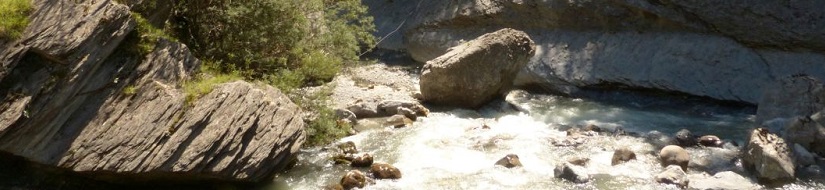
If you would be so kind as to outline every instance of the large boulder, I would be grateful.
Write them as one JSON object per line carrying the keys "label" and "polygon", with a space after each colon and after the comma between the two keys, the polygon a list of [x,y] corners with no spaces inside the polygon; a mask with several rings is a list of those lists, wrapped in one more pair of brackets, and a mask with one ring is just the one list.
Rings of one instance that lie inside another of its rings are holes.
{"label": "large boulder", "polygon": [[526,33],[512,29],[506,28],[479,37],[466,43],[453,47],[447,53],[427,62],[420,78],[420,88],[425,101],[441,104],[472,108],[478,107],[498,96],[505,90],[509,89],[516,74],[524,67],[535,52],[535,45]]}
{"label": "large boulder", "polygon": [[747,145],[744,152],[743,161],[743,165],[747,168],[751,169],[760,182],[773,185],[786,183],[794,180],[795,168],[791,150],[783,139],[763,128],[757,128],[752,131]]}
{"label": "large boulder", "polygon": [[54,0],[43,0],[33,4],[35,10],[30,17],[32,21],[21,38],[26,43],[17,43],[12,47],[0,47],[0,98],[0,156],[17,155],[48,169],[79,172],[89,177],[111,181],[128,180],[196,181],[211,180],[242,182],[255,182],[263,180],[286,167],[292,162],[305,138],[301,109],[275,87],[258,85],[240,81],[214,85],[211,91],[198,96],[186,93],[181,87],[199,69],[200,61],[194,57],[185,45],[165,39],[157,40],[147,54],[137,54],[134,50],[139,48],[137,36],[126,38],[134,29],[135,23],[127,7],[110,1],[83,0],[70,3]]}

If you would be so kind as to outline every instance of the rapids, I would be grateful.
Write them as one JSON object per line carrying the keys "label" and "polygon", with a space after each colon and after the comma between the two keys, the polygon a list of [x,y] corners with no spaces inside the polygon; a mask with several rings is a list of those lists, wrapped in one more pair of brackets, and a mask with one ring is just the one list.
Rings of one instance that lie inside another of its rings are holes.
{"label": "rapids", "polygon": [[[662,134],[668,136],[685,127],[695,134],[712,134],[741,145],[746,141],[747,130],[753,127],[753,108],[745,106],[726,106],[685,98],[677,99],[623,92],[594,92],[584,94],[582,99],[548,95],[531,95],[517,103],[524,111],[517,111],[500,99],[479,110],[436,108],[429,117],[421,117],[410,127],[403,128],[359,126],[360,133],[340,140],[354,142],[360,151],[373,155],[376,162],[392,164],[401,170],[403,177],[398,180],[378,180],[364,189],[679,189],[675,186],[656,183],[653,177],[663,170],[656,157]],[[273,189],[319,189],[337,182],[350,166],[333,165],[329,158],[334,155],[324,148],[302,149],[298,163],[293,169],[276,177]],[[745,171],[736,156],[738,148],[728,145],[727,148],[687,148],[693,159],[688,173],[692,183],[706,183],[715,172],[732,171],[741,174],[748,180],[733,182],[735,186],[746,188],[760,188]],[[591,159],[585,168],[592,177],[589,183],[577,184],[553,177],[553,169],[556,164],[575,157]],[[566,127],[593,124],[609,131],[624,130],[628,135],[602,133],[587,137],[579,146],[557,146],[553,143],[566,138]],[[637,154],[637,159],[611,167],[612,150],[626,146]],[[821,179],[807,179],[780,188],[785,189],[825,189]],[[517,154],[524,166],[511,169],[493,165],[497,160],[510,153]],[[482,129],[482,125],[488,125],[490,129]]]}

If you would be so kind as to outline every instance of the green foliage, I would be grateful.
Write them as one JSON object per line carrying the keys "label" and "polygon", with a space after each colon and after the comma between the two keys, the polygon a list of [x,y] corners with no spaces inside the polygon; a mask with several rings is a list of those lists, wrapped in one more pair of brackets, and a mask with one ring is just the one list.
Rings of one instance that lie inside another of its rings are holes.
{"label": "green foliage", "polygon": [[359,51],[362,45],[370,45],[374,43],[372,18],[366,15],[366,7],[361,4],[359,0],[255,0],[241,1],[219,0],[207,1],[185,0],[176,5],[175,29],[182,40],[188,44],[199,58],[224,62],[216,67],[223,72],[235,71],[248,79],[267,81],[287,92],[294,88],[309,85],[315,85],[328,81],[339,71],[343,63],[357,60]]}
{"label": "green foliage", "polygon": [[308,122],[305,129],[307,133],[307,140],[304,144],[304,146],[312,146],[328,144],[336,140],[349,135],[349,131],[352,129],[349,123],[338,121],[333,109],[328,106],[327,102],[328,102],[331,91],[329,87],[323,87],[320,91],[298,100],[295,102],[305,110],[314,110],[316,113],[315,117]]}
{"label": "green foliage", "polygon": [[19,38],[22,33],[29,24],[29,20],[28,16],[32,10],[31,4],[30,0],[2,0],[0,3],[0,39],[9,39],[13,40]]}
{"label": "green foliage", "polygon": [[137,23],[137,28],[136,30],[139,36],[139,40],[138,45],[140,53],[145,55],[153,51],[159,39],[163,38],[166,39],[176,41],[175,39],[162,30],[155,27],[146,19],[138,13],[132,12],[131,14]]}
{"label": "green foliage", "polygon": [[214,65],[217,65],[217,63],[204,62],[201,67],[201,73],[192,80],[184,82],[182,86],[186,95],[185,101],[187,105],[192,105],[192,103],[200,97],[211,92],[214,88],[216,86],[220,84],[244,79],[239,74],[234,72],[228,73],[217,72],[214,69]]}

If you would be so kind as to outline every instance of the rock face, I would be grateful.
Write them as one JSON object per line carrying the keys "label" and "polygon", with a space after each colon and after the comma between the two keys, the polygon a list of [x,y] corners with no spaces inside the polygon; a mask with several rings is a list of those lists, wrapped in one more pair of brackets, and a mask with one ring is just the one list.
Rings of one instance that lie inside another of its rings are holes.
{"label": "rock face", "polygon": [[659,157],[662,167],[666,167],[670,165],[675,165],[680,166],[682,170],[686,171],[690,161],[690,157],[687,151],[680,147],[675,145],[668,145],[660,150]]}
{"label": "rock face", "polygon": [[554,172],[554,176],[557,178],[561,178],[576,183],[585,183],[590,181],[590,177],[586,170],[580,166],[579,166],[566,162],[559,164],[555,167]]}
{"label": "rock face", "polygon": [[746,3],[734,2],[712,2],[696,0],[680,1],[653,1],[631,0],[601,1],[573,0],[528,0],[506,1],[470,0],[442,1],[403,1],[365,0],[377,26],[377,36],[388,37],[377,46],[381,48],[408,51],[415,60],[425,62],[445,53],[449,48],[501,28],[512,28],[526,31],[537,44],[537,53],[516,80],[518,84],[537,84],[549,90],[571,93],[578,87],[608,84],[675,91],[725,100],[741,101],[756,104],[761,98],[763,86],[784,77],[801,73],[825,79],[825,33],[825,10],[813,7],[825,7],[825,1],[793,1],[757,0]]}
{"label": "rock face", "polygon": [[148,55],[136,54],[137,38],[127,36],[135,26],[127,7],[108,1],[77,1],[70,3],[53,0],[43,0],[34,2],[35,12],[31,15],[32,23],[19,41],[0,46],[0,87],[0,151],[25,158],[36,163],[83,173],[96,178],[116,181],[123,179],[154,180],[220,180],[249,182],[262,180],[283,168],[291,161],[305,139],[300,109],[278,90],[268,86],[263,87],[240,81],[215,86],[211,92],[189,102],[180,86],[201,64],[183,44],[160,39]]}
{"label": "rock face", "polygon": [[743,164],[746,168],[752,169],[757,178],[763,183],[772,184],[780,184],[793,181],[795,172],[792,153],[790,149],[783,139],[763,128],[759,128],[752,131],[750,137],[749,142],[744,151]]}
{"label": "rock face", "polygon": [[499,95],[510,87],[515,76],[524,66],[535,53],[535,46],[532,40],[523,32],[511,29],[503,29],[492,33],[486,34],[464,44],[452,47],[447,53],[427,62],[423,69],[420,81],[420,88],[425,101],[441,104],[472,108],[478,107]]}
{"label": "rock face", "polygon": [[798,116],[809,116],[825,109],[825,88],[819,80],[813,77],[807,76],[796,76],[783,79],[765,88],[764,93],[757,109],[757,123],[761,123],[765,121],[777,118],[790,118]]}

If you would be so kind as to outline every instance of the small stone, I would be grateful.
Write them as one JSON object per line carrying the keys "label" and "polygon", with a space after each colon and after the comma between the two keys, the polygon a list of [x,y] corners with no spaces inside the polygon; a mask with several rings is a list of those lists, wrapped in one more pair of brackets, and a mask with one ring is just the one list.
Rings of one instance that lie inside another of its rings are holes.
{"label": "small stone", "polygon": [[350,190],[348,189],[359,188],[364,188],[366,184],[366,176],[361,172],[357,170],[350,170],[344,175],[340,181],[341,186],[345,189]]}
{"label": "small stone", "polygon": [[670,145],[663,147],[659,154],[659,158],[662,166],[666,167],[670,165],[675,165],[680,166],[682,170],[686,171],[690,161],[690,158],[688,152],[680,146],[673,145]]}
{"label": "small stone", "polygon": [[687,175],[683,169],[678,166],[674,165],[669,165],[664,171],[656,176],[655,179],[657,182],[667,184],[673,184],[682,187],[687,187],[689,183],[689,178],[688,180]]}
{"label": "small stone", "polygon": [[723,143],[723,141],[719,138],[717,136],[711,135],[706,135],[699,138],[698,139],[698,143],[703,146],[708,147],[722,147]]}
{"label": "small stone", "polygon": [[614,165],[620,164],[628,161],[636,159],[636,155],[634,152],[627,148],[620,148],[615,150],[613,155],[611,164]]}
{"label": "small stone", "polygon": [[563,163],[559,164],[555,167],[554,172],[554,176],[557,178],[561,178],[576,183],[585,183],[589,181],[590,177],[586,170],[580,166],[575,165],[568,162]]}
{"label": "small stone", "polygon": [[568,162],[575,165],[582,166],[586,166],[587,164],[590,160],[589,158],[582,158],[578,157],[576,158],[572,158],[567,160],[567,162]]}
{"label": "small stone", "polygon": [[375,163],[370,167],[370,171],[375,178],[378,179],[398,179],[402,177],[400,170],[392,165],[380,163]]}
{"label": "small stone", "polygon": [[397,113],[405,116],[413,121],[417,120],[417,116],[415,112],[412,110],[408,108],[402,107],[398,107],[397,109]]}
{"label": "small stone", "polygon": [[678,145],[682,147],[689,147],[697,145],[697,142],[694,136],[689,130],[685,129],[681,129],[681,130],[677,132],[674,136],[677,144]]}
{"label": "small stone", "polygon": [[342,143],[337,145],[337,146],[342,153],[345,154],[353,154],[358,153],[358,151],[354,142],[350,141],[349,141]]}
{"label": "small stone", "polygon": [[363,154],[363,155],[355,157],[351,160],[351,162],[350,166],[355,167],[368,167],[372,165],[373,163],[373,158],[370,154],[366,153]]}
{"label": "small stone", "polygon": [[515,154],[509,154],[504,157],[496,162],[495,165],[499,165],[507,168],[520,167],[522,166],[521,161],[520,163],[519,157]]}
{"label": "small stone", "polygon": [[395,128],[403,127],[409,124],[412,124],[412,120],[403,115],[399,115],[401,114],[397,115],[390,116],[386,121],[385,127],[387,125],[397,127]]}
{"label": "small stone", "polygon": [[794,143],[793,150],[794,148],[794,153],[796,160],[796,164],[799,166],[807,166],[815,164],[815,158],[807,149],[800,145],[801,144]]}

